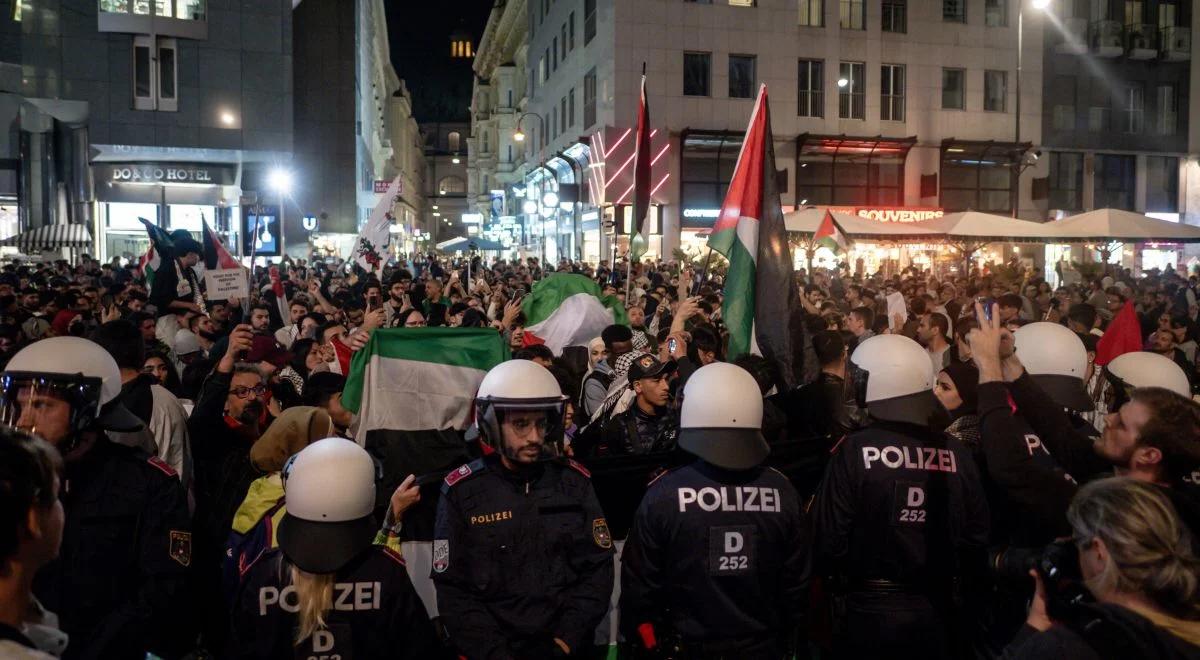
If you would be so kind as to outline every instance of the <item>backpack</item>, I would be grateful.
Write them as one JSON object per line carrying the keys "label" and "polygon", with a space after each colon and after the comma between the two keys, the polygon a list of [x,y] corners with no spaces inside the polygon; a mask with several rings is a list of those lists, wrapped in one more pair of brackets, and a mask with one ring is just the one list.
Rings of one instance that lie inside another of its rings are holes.
{"label": "backpack", "polygon": [[248,529],[242,532],[237,531],[236,521],[225,545],[222,561],[222,587],[227,603],[233,603],[244,574],[261,556],[275,547],[275,529],[285,504],[284,498],[280,498]]}

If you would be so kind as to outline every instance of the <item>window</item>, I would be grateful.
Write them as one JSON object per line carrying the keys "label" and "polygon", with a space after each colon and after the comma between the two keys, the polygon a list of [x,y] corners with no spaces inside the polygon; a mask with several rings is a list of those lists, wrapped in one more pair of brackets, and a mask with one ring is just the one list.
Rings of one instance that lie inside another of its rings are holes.
{"label": "window", "polygon": [[460,195],[466,193],[466,183],[462,178],[455,176],[448,176],[443,178],[439,181],[438,188],[440,195]]}
{"label": "window", "polygon": [[550,113],[550,121],[551,131],[550,131],[552,138],[556,140],[559,136],[558,114],[552,106]]}
{"label": "window", "polygon": [[798,24],[802,26],[817,27],[823,27],[824,0],[799,0],[799,19]]}
{"label": "window", "polygon": [[1172,136],[1176,134],[1177,126],[1177,93],[1175,84],[1159,84],[1156,89],[1155,99],[1156,105],[1155,126],[1156,132],[1160,135]]}
{"label": "window", "polygon": [[536,78],[537,81],[544,82],[548,80],[549,74],[547,63],[547,58],[544,56],[538,60],[538,72]]}
{"label": "window", "polygon": [[560,59],[565,61],[568,51],[568,43],[567,26],[565,22],[561,28],[561,40],[560,38],[561,50]]}
{"label": "window", "polygon": [[559,49],[558,44],[558,38],[557,36],[552,39],[552,45],[550,49],[552,66],[552,70],[555,71],[557,70]]}
{"label": "window", "polygon": [[132,61],[133,69],[133,100],[134,110],[153,110],[173,112],[178,110],[177,84],[178,79],[177,52],[176,40],[171,38],[158,38],[144,35],[134,36]]}
{"label": "window", "polygon": [[1049,208],[1072,211],[1081,210],[1083,206],[1082,201],[1084,168],[1083,163],[1083,154],[1079,153],[1059,152],[1051,152],[1049,166]]}
{"label": "window", "polygon": [[1160,30],[1163,30],[1176,27],[1177,25],[1178,8],[1175,2],[1167,0],[1161,0],[1158,5],[1158,26]]}
{"label": "window", "polygon": [[840,67],[840,76],[837,82],[839,89],[839,119],[865,119],[865,91],[866,87],[865,74],[865,64],[858,62],[841,62]]}
{"label": "window", "polygon": [[710,96],[710,67],[711,53],[688,53],[684,52],[684,66],[683,95],[688,96]]}
{"label": "window", "polygon": [[586,45],[596,36],[596,0],[584,0],[584,45]]}
{"label": "window", "polygon": [[988,27],[1006,27],[1008,19],[1007,14],[1008,13],[1007,0],[985,0],[985,25]]}
{"label": "window", "polygon": [[587,129],[593,126],[596,122],[597,117],[596,102],[596,93],[597,89],[596,80],[596,69],[594,68],[585,75],[583,85],[583,101],[584,109],[583,128]]}
{"label": "window", "polygon": [[823,62],[818,60],[800,60],[798,76],[798,116],[819,118],[824,116],[823,71]]}
{"label": "window", "polygon": [[574,118],[576,113],[575,106],[576,106],[575,99],[575,88],[570,88],[568,95],[568,109],[567,114],[568,120],[568,128],[574,128]]}
{"label": "window", "polygon": [[942,71],[942,109],[965,110],[965,96],[964,92],[965,70],[945,68]]}
{"label": "window", "polygon": [[559,125],[564,133],[567,128],[568,121],[567,114],[567,97],[565,96],[560,99],[560,118]]}
{"label": "window", "polygon": [[1088,112],[1088,131],[1093,132],[1104,132],[1109,130],[1111,113],[1111,98],[1106,81],[1099,78],[1093,78],[1091,82]]}
{"label": "window", "polygon": [[754,88],[756,76],[756,57],[752,55],[729,55],[728,62],[729,85],[728,94],[729,98],[753,98]]}
{"label": "window", "polygon": [[1174,213],[1179,211],[1179,161],[1178,157],[1160,156],[1146,156],[1146,212]]}
{"label": "window", "polygon": [[460,150],[461,142],[461,134],[457,131],[452,131],[447,134],[447,149],[452,152],[457,152]]}
{"label": "window", "polygon": [[1015,164],[1024,156],[1021,149],[1006,149],[989,142],[943,142],[940,173],[940,193],[941,205],[948,211],[958,211],[973,210],[1008,215],[1012,210],[1011,184]]}
{"label": "window", "polygon": [[1136,157],[1131,155],[1094,154],[1094,208],[1116,208],[1126,210],[1134,210],[1136,170]]}
{"label": "window", "polygon": [[905,67],[901,65],[892,65],[886,64],[881,66],[881,114],[880,119],[886,121],[905,121]]}
{"label": "window", "polygon": [[966,23],[966,0],[943,0],[943,22],[953,22]]}
{"label": "window", "polygon": [[910,146],[905,142],[864,140],[854,147],[846,148],[842,145],[831,145],[828,139],[816,138],[801,142],[796,173],[796,201],[798,205],[903,205],[904,160]]}
{"label": "window", "polygon": [[[680,205],[685,209],[719,209],[733,174],[743,138],[740,134],[729,134],[698,131],[687,131],[681,139],[680,180]],[[681,225],[687,227],[711,227],[716,219],[690,217],[694,214],[682,214]]]}
{"label": "window", "polygon": [[1072,76],[1056,76],[1054,83],[1055,90],[1052,123],[1054,130],[1075,131],[1076,113],[1076,79]]}
{"label": "window", "polygon": [[861,30],[865,29],[865,8],[863,0],[840,0],[840,11],[839,26],[843,29],[848,29]]}
{"label": "window", "polygon": [[1007,72],[1003,71],[986,70],[984,74],[984,110],[994,112],[1005,112],[1007,95]]}
{"label": "window", "polygon": [[1120,126],[1121,131],[1128,134],[1139,134],[1143,132],[1144,124],[1144,86],[1140,83],[1127,84],[1122,93],[1122,100]]}
{"label": "window", "polygon": [[1145,23],[1145,3],[1141,0],[1125,0],[1125,24],[1127,27],[1139,25]]}
{"label": "window", "polygon": [[573,51],[575,48],[575,12],[572,11],[569,16],[568,23],[568,37],[569,45],[568,49]]}
{"label": "window", "polygon": [[882,32],[906,33],[906,0],[884,0],[882,4],[881,25]]}

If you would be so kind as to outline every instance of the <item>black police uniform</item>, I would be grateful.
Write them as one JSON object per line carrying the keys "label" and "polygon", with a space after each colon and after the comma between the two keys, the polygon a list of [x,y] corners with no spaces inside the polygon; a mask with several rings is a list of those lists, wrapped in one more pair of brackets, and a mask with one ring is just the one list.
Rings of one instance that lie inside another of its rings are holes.
{"label": "black police uniform", "polygon": [[813,505],[814,535],[820,569],[839,576],[846,610],[840,648],[851,657],[949,657],[953,582],[966,562],[982,560],[988,537],[988,508],[977,468],[968,450],[953,438],[913,425],[890,422],[880,422],[847,436],[830,463]]}
{"label": "black police uniform", "polygon": [[648,623],[653,629],[655,643],[665,646],[680,638],[683,658],[783,658],[806,610],[811,545],[796,490],[782,473],[762,466],[742,471],[725,470],[701,460],[662,475],[651,485],[640,506],[622,552],[621,617],[625,638],[646,647]]}
{"label": "black police uniform", "polygon": [[428,615],[411,582],[403,558],[389,548],[373,545],[337,572],[332,594],[332,608],[324,617],[326,626],[299,644],[295,643],[298,601],[291,583],[290,565],[280,550],[273,550],[254,563],[245,575],[234,610],[228,658],[240,659],[324,658],[328,660],[370,660],[381,658],[422,660],[439,657],[438,642]]}
{"label": "black police uniform", "polygon": [[434,537],[432,578],[436,587],[439,614],[456,649],[470,659],[541,658],[555,656],[559,648],[552,640],[561,638],[575,654],[593,644],[595,628],[608,610],[613,584],[613,552],[611,535],[586,470],[574,462],[538,462],[517,472],[506,469],[495,454],[458,468],[446,477],[438,509]]}
{"label": "black police uniform", "polygon": [[101,437],[83,457],[68,463],[62,493],[66,516],[60,556],[41,570],[34,581],[34,593],[48,610],[58,613],[61,628],[71,637],[64,659],[144,660],[147,650],[169,658],[181,653],[188,643],[187,574],[191,561],[191,532],[185,492],[175,472],[161,460]]}

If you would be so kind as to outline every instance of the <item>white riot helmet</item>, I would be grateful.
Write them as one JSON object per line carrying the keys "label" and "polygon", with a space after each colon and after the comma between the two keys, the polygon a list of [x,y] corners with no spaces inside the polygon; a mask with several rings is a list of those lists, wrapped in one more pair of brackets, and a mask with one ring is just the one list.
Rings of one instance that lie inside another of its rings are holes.
{"label": "white riot helmet", "polygon": [[762,435],[763,399],[757,382],[748,371],[736,365],[720,362],[714,362],[700,368],[692,374],[685,387],[681,411],[679,443],[680,447],[712,464],[726,469],[743,470],[759,465],[769,453],[769,447]]}
{"label": "white riot helmet", "polygon": [[1048,322],[1036,322],[1021,327],[1013,333],[1017,355],[1027,372],[1050,397],[1055,404],[1075,411],[1086,412],[1094,409],[1094,404],[1086,391],[1087,349],[1077,334],[1061,324]]}
{"label": "white riot helmet", "polygon": [[1159,354],[1145,351],[1121,354],[1105,366],[1105,376],[1113,386],[1115,397],[1111,410],[1117,410],[1121,405],[1129,400],[1132,390],[1144,387],[1162,387],[1187,398],[1191,399],[1191,388],[1185,372],[1171,359]]}
{"label": "white riot helmet", "polygon": [[850,359],[848,376],[853,384],[858,404],[867,408],[872,416],[881,420],[904,422],[925,426],[938,404],[933,394],[934,378],[932,363],[928,352],[913,340],[902,335],[875,335],[858,345]]}
{"label": "white riot helmet", "polygon": [[481,382],[475,401],[475,424],[482,441],[493,449],[513,460],[519,460],[517,455],[505,446],[501,429],[505,414],[520,411],[544,412],[544,441],[539,461],[563,455],[564,417],[567,398],[563,395],[557,380],[546,368],[529,360],[514,359],[502,363],[491,369]]}
{"label": "white riot helmet", "polygon": [[291,562],[304,571],[317,574],[332,573],[341,568],[370,546],[375,536],[376,524],[373,515],[376,497],[376,483],[380,477],[380,470],[367,451],[352,440],[333,437],[316,441],[291,457],[281,471],[287,508],[277,532],[277,539],[283,552]]}
{"label": "white riot helmet", "polygon": [[[35,415],[22,416],[22,405],[42,394],[67,402],[71,408],[70,429],[72,446],[81,432],[90,428],[127,432],[142,429],[142,422],[120,403],[121,372],[112,356],[101,346],[87,339],[65,336],[40,340],[20,350],[9,362],[0,379],[0,423],[23,427],[34,433],[38,433]],[[60,448],[64,453],[70,449],[69,445]]]}

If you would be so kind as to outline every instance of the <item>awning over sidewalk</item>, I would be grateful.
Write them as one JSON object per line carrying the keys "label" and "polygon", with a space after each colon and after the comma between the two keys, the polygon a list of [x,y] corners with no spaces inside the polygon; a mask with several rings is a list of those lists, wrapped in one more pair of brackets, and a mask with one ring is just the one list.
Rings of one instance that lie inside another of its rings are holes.
{"label": "awning over sidewalk", "polygon": [[0,241],[0,245],[16,247],[24,254],[35,254],[44,250],[51,250],[65,248],[91,248],[93,244],[92,237],[85,226],[77,224],[57,224],[32,229]]}
{"label": "awning over sidewalk", "polygon": [[1045,225],[1052,234],[1052,242],[1100,242],[1107,243],[1112,241],[1131,242],[1200,243],[1200,227],[1167,221],[1132,212],[1117,209],[1105,208],[1079,214]]}

